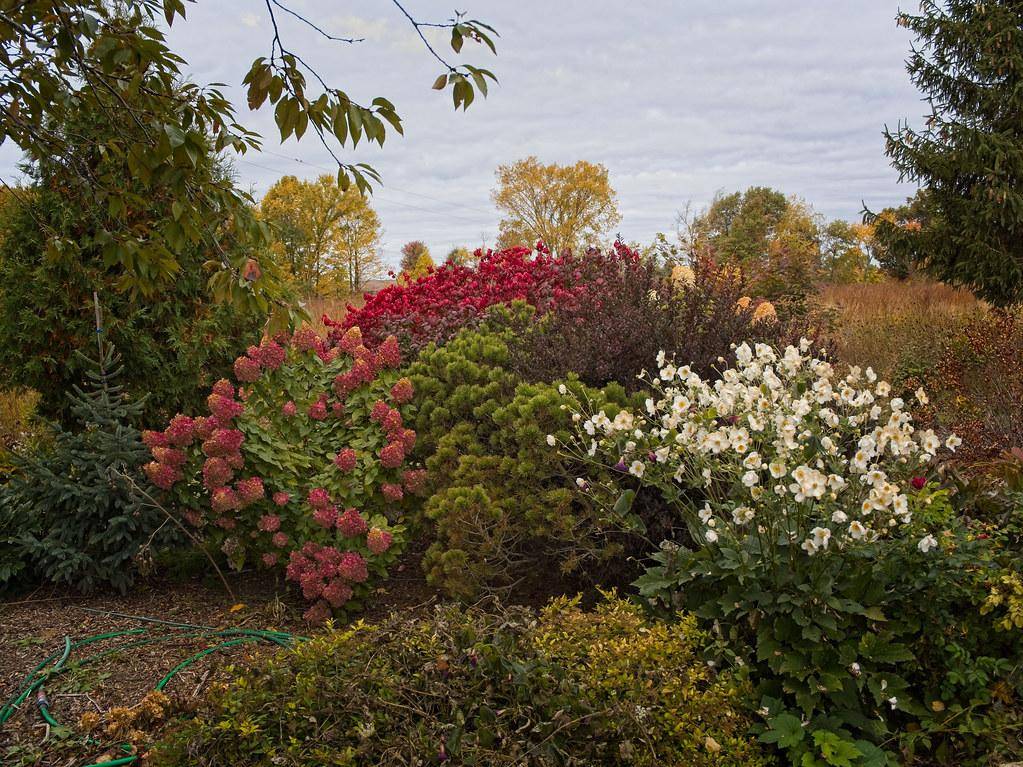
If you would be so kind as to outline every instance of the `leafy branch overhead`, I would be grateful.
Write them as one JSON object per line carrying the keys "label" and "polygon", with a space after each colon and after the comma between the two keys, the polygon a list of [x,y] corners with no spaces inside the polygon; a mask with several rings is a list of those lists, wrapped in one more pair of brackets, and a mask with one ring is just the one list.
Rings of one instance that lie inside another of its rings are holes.
{"label": "leafy branch overhead", "polygon": [[[267,101],[275,107],[275,119],[283,142],[292,136],[299,140],[311,126],[321,142],[338,164],[338,183],[344,192],[354,182],[362,193],[370,190],[370,180],[379,182],[380,177],[372,167],[364,163],[348,164],[339,159],[334,147],[356,146],[364,138],[384,146],[388,125],[399,134],[403,134],[402,122],[393,104],[384,97],[374,97],[368,106],[358,103],[344,91],[328,84],[320,73],[297,54],[285,46],[276,15],[282,11],[295,18],[329,40],[351,44],[364,42],[360,39],[334,37],[306,18],[277,0],[264,0],[273,30],[270,55],[256,59],[244,79],[250,109],[260,109]],[[465,19],[460,11],[447,23],[430,23],[418,21],[396,0],[392,0],[414,29],[426,48],[446,70],[434,81],[433,88],[439,90],[451,86],[455,108],[467,108],[474,101],[476,88],[486,97],[488,89],[487,77],[497,82],[493,72],[466,64],[453,64],[440,55],[423,32],[424,28],[451,29],[451,49],[459,54],[466,39],[484,45],[496,54],[493,38],[497,34],[493,28],[476,19]],[[310,93],[308,88],[309,77],[319,85],[319,93]]]}
{"label": "leafy branch overhead", "polygon": [[[105,211],[104,225],[74,236],[59,233],[40,221],[40,229],[48,234],[50,258],[74,264],[87,248],[100,252],[107,267],[122,271],[121,287],[132,294],[152,296],[182,269],[181,252],[195,246],[209,254],[212,288],[218,296],[261,310],[290,303],[271,278],[270,263],[256,263],[269,242],[269,229],[255,214],[254,199],[234,186],[228,174],[209,174],[209,159],[227,151],[240,154],[260,147],[261,137],[239,122],[221,84],[198,85],[187,80],[187,62],[167,45],[165,28],[185,18],[186,0],[38,0],[0,5],[0,145],[9,140],[21,149],[35,182],[63,191],[74,206]],[[362,40],[334,35],[281,0],[263,0],[273,29],[269,55],[255,60],[244,79],[250,110],[271,103],[282,140],[302,138],[310,126],[338,164],[338,185],[365,193],[381,178],[370,165],[342,161],[339,150],[356,147],[362,139],[382,145],[389,130],[402,134],[402,121],[391,101],[379,95],[366,104],[329,82],[288,45],[280,22],[285,16],[340,44],[358,44]],[[443,24],[417,20],[396,0],[391,1],[445,70],[433,87],[451,88],[456,108],[470,106],[477,90],[486,95],[491,71],[445,59],[424,32],[432,27],[450,31],[452,52],[459,55],[467,39],[495,52],[493,27],[459,13]],[[106,126],[104,131],[82,130],[83,115]],[[153,214],[154,199],[167,209]]]}

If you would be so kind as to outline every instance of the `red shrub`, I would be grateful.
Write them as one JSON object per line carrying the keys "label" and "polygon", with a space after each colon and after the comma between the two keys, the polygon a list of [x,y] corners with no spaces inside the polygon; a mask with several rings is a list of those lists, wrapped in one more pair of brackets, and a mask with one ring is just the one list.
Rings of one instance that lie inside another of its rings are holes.
{"label": "red shrub", "polygon": [[593,287],[579,281],[583,276],[581,265],[594,259],[616,263],[639,259],[636,254],[619,244],[608,254],[591,251],[580,257],[570,256],[552,257],[541,244],[536,252],[521,247],[485,253],[475,268],[447,263],[411,283],[392,285],[373,295],[360,310],[350,306],[346,316],[340,323],[324,316],[323,322],[331,328],[330,339],[333,343],[352,345],[351,328],[358,327],[366,343],[380,344],[387,336],[395,335],[406,352],[416,352],[431,342],[443,343],[464,327],[474,325],[490,306],[522,299],[543,313],[554,305],[575,304]]}

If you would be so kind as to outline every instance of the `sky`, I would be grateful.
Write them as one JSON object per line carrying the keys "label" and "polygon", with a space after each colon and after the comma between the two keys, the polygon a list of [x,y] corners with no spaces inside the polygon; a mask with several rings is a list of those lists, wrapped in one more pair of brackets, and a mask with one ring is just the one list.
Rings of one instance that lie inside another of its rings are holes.
{"label": "sky", "polygon": [[[280,36],[329,82],[363,104],[380,95],[394,103],[405,124],[405,137],[392,133],[384,144],[343,151],[345,160],[370,162],[383,176],[372,200],[384,226],[383,257],[394,266],[402,243],[421,238],[440,259],[453,247],[494,243],[500,216],[489,201],[496,167],[533,154],[545,162],[572,163],[581,158],[607,166],[623,219],[617,230],[626,241],[650,242],[657,232],[672,232],[677,211],[688,201],[699,210],[718,193],[764,184],[801,197],[827,218],[857,219],[864,204],[873,209],[902,201],[914,188],[899,181],[884,155],[883,128],[905,119],[919,126],[926,108],[903,69],[911,38],[893,22],[899,6],[882,0],[649,0],[625,3],[602,0],[457,0],[459,8],[497,28],[497,56],[467,43],[460,60],[493,70],[501,82],[465,113],[454,111],[449,93],[430,89],[441,69],[392,0],[281,0],[334,36],[365,38],[355,45],[331,41],[279,10]],[[311,133],[281,145],[270,110],[248,111],[240,84],[253,59],[270,52],[271,30],[265,0],[199,0],[169,32],[170,45],[188,61],[187,72],[195,82],[224,82],[243,122],[263,135],[263,151],[236,160],[237,181],[258,198],[282,174],[311,178],[332,169],[331,157]],[[417,20],[443,22],[453,15],[452,0],[403,0],[406,8]],[[0,147],[0,176],[15,178],[16,150]],[[446,48],[446,34],[429,35]]]}

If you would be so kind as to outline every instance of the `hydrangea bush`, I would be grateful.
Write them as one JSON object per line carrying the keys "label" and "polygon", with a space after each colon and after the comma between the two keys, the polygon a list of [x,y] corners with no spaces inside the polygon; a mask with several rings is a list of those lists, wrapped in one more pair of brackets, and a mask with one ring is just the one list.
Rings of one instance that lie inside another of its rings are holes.
{"label": "hydrangea bush", "polygon": [[252,347],[234,363],[235,382],[219,380],[207,399],[209,414],[201,417],[175,416],[164,431],[143,433],[154,460],[144,468],[152,483],[166,492],[205,539],[218,547],[236,569],[253,560],[268,568],[281,567],[312,604],[306,616],[311,622],[323,621],[335,610],[357,608],[371,581],[383,577],[405,542],[400,501],[423,486],[423,472],[411,467],[407,457],[415,445],[416,433],[405,425],[414,391],[410,380],[399,376],[400,351],[393,336],[372,349],[364,344],[357,328],[349,329],[334,347],[306,327],[289,338],[276,338]]}
{"label": "hydrangea bush", "polygon": [[[674,610],[689,609],[715,627],[722,660],[753,666],[762,708],[761,740],[780,745],[800,764],[886,764],[900,732],[916,733],[915,747],[927,750],[956,729],[967,706],[1000,671],[966,621],[938,638],[922,634],[923,627],[948,624],[974,597],[969,588],[990,560],[983,543],[963,535],[932,467],[939,452],[956,450],[960,440],[953,434],[942,440],[931,430],[917,430],[907,404],[869,369],[851,368],[842,375],[805,342],[780,351],[766,344],[737,346],[736,365],[710,380],[660,354],[656,373],[645,376],[651,393],[643,408],[608,414],[575,400],[575,434],[564,442],[553,435],[547,442],[596,469],[577,481],[583,493],[594,494],[600,473],[613,466],[621,505],[627,505],[636,486],[656,487],[676,509],[688,532],[688,539],[664,542],[638,585],[643,595]],[[948,679],[947,669],[958,652],[958,665],[983,669],[983,684]],[[925,404],[928,395],[920,389],[915,398]]]}

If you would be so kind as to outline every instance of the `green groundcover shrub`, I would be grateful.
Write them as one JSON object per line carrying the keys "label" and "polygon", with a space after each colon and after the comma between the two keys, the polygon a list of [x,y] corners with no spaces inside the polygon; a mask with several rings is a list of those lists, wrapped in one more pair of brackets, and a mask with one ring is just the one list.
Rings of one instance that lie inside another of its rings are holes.
{"label": "green groundcover shrub", "polygon": [[574,601],[562,597],[538,614],[522,609],[487,611],[440,606],[428,620],[395,617],[377,626],[360,624],[315,638],[296,649],[259,662],[214,695],[211,707],[151,751],[153,767],[253,766],[340,767],[438,764],[522,767],[622,765],[641,767],[753,767],[770,763],[746,733],[749,724],[741,710],[741,690],[733,678],[713,671],[699,656],[705,638],[690,617],[671,624],[649,622],[636,606],[612,597],[592,612],[583,612]]}

